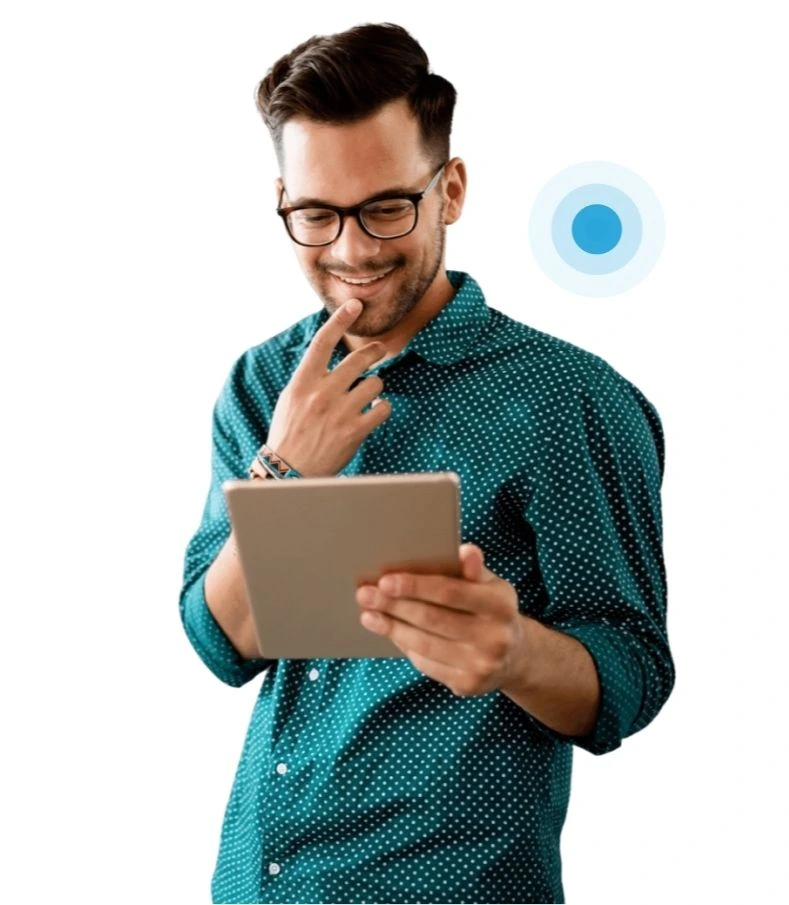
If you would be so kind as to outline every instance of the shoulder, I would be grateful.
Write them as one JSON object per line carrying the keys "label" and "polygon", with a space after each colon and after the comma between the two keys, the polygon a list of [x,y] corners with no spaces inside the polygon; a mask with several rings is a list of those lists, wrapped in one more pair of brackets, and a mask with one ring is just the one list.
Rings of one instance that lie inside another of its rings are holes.
{"label": "shoulder", "polygon": [[663,429],[657,409],[637,385],[603,357],[568,341],[525,324],[495,309],[491,309],[491,319],[487,349],[493,360],[512,375],[509,383],[515,383],[532,410],[539,411],[549,417],[550,422],[583,423],[588,427],[605,422],[640,431],[647,428],[662,456],[663,444]]}
{"label": "shoulder", "polygon": [[505,366],[517,367],[532,388],[554,398],[557,394],[576,395],[585,392],[601,392],[607,384],[620,382],[629,383],[611,364],[600,356],[569,341],[527,325],[491,307],[491,316],[487,336],[486,353]]}

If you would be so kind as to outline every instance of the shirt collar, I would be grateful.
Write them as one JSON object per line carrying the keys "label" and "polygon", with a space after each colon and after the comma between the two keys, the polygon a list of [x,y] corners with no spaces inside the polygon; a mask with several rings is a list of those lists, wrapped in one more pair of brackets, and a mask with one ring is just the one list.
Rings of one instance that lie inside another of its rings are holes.
{"label": "shirt collar", "polygon": [[[456,291],[439,313],[419,330],[406,345],[403,352],[412,351],[427,361],[435,364],[450,365],[465,359],[488,321],[490,313],[479,285],[469,274],[459,271],[446,270],[447,277]],[[306,328],[300,339],[288,351],[297,353],[301,357],[318,329],[329,317],[328,310],[324,309],[307,319]],[[338,347],[345,349],[344,344],[338,342]]]}

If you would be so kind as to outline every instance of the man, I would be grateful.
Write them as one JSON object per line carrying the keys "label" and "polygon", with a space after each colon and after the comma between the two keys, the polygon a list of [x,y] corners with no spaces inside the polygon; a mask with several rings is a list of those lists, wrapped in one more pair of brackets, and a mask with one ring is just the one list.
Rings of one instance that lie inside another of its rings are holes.
{"label": "man", "polygon": [[[206,665],[224,682],[238,687],[266,670],[225,814],[212,891],[216,902],[562,902],[560,835],[568,802],[573,745],[601,755],[653,720],[673,688],[674,669],[666,634],[666,595],[659,491],[664,468],[660,417],[641,392],[599,357],[513,320],[490,306],[470,274],[444,270],[444,229],[461,215],[466,187],[465,164],[448,153],[455,89],[429,70],[422,48],[397,25],[364,25],[334,36],[312,38],[275,63],[259,86],[257,101],[278,155],[277,206],[291,244],[324,308],[239,356],[213,409],[213,477],[201,523],[187,550],[180,607],[187,636]],[[387,634],[405,655],[400,659],[265,660],[259,653],[220,483],[228,478],[268,478],[455,470],[461,479],[463,577],[392,575],[358,591],[359,618],[369,630]]]}

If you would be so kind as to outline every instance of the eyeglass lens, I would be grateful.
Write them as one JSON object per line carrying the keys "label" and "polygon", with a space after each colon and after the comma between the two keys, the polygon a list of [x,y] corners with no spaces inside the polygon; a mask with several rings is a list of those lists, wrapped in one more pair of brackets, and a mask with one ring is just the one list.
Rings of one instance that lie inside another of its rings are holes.
{"label": "eyeglass lens", "polygon": [[[360,208],[361,218],[367,230],[375,236],[381,238],[394,238],[407,233],[413,228],[416,216],[416,207],[410,200],[398,198],[373,202]],[[288,217],[288,225],[291,233],[298,242],[317,245],[334,241],[340,233],[341,216],[334,211],[318,208],[310,208],[291,212]]]}

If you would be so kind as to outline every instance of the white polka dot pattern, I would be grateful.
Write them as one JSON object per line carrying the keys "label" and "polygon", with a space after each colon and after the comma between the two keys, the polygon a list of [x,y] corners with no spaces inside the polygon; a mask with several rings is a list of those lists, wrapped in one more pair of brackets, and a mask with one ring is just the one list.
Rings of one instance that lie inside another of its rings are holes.
{"label": "white polka dot pattern", "polygon": [[[402,659],[242,660],[205,606],[204,575],[231,530],[220,483],[229,478],[244,478],[249,461],[266,438],[275,404],[316,330],[329,316],[324,308],[239,357],[214,407],[212,478],[201,522],[186,551],[180,609],[186,635],[206,666],[223,682],[238,687],[267,669],[251,718],[225,815],[212,887],[214,902],[563,902],[559,841],[568,803],[573,746],[602,755],[655,718],[674,685],[674,666],[668,644],[660,498],[664,459],[662,427],[657,412],[641,392],[598,356],[527,326],[487,306],[480,288],[468,274],[447,271],[457,293],[441,312],[380,369],[393,413],[367,439],[341,475],[454,470],[461,478],[462,540],[482,547],[488,568],[515,585],[521,611],[580,640],[594,659],[602,687],[601,706],[595,730],[585,738],[566,738],[536,720],[500,692],[462,699]],[[340,342],[329,366],[333,368],[348,352]]]}

